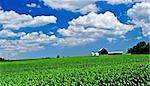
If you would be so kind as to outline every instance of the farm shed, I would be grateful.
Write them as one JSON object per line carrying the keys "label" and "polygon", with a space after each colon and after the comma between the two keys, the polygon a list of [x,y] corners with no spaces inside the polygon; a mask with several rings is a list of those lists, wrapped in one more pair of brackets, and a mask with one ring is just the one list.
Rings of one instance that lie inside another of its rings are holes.
{"label": "farm shed", "polygon": [[121,54],[119,55],[123,54],[123,51],[116,51],[112,52],[108,52],[108,55],[116,55]]}

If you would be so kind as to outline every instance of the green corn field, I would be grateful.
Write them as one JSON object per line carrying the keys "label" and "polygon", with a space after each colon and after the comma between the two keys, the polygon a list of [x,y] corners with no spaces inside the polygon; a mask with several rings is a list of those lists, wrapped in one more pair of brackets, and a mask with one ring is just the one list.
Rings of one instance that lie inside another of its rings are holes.
{"label": "green corn field", "polygon": [[95,57],[87,56],[71,57],[57,58],[53,58],[41,59],[31,60],[11,61],[1,61],[0,64],[0,86],[146,86],[150,85],[150,59],[149,55],[113,55],[111,56],[108,55],[104,56]]}

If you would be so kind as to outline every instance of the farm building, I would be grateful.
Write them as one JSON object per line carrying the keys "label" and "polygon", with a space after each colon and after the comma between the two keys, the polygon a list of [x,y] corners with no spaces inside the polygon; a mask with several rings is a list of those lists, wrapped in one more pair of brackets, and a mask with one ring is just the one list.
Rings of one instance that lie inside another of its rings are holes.
{"label": "farm building", "polygon": [[108,51],[104,48],[102,48],[98,51],[99,55],[107,55],[108,53]]}
{"label": "farm building", "polygon": [[91,55],[94,56],[107,55],[108,55],[108,51],[104,48],[102,48],[97,52],[92,51]]}
{"label": "farm building", "polygon": [[92,51],[91,55],[94,56],[107,55],[114,55],[123,54],[123,51],[117,51],[109,52],[104,48],[102,48],[97,52]]}
{"label": "farm building", "polygon": [[114,55],[123,54],[123,51],[116,51],[112,52],[108,52],[108,55]]}

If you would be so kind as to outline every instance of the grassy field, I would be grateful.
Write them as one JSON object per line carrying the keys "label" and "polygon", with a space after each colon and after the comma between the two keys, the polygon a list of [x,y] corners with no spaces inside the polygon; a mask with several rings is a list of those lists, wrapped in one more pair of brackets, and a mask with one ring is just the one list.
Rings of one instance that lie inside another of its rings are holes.
{"label": "grassy field", "polygon": [[0,62],[0,86],[52,86],[100,86],[104,86],[108,85],[115,86],[141,86],[141,85],[145,86],[150,85],[150,59],[149,55],[114,55],[112,56],[106,56],[92,57],[88,56],[74,57],[57,58],[47,59],[42,59],[32,60],[20,61]]}

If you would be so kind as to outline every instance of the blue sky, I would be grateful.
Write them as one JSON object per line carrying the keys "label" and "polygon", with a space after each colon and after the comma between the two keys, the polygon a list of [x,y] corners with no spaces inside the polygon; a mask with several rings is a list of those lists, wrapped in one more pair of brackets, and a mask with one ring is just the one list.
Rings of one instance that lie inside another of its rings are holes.
{"label": "blue sky", "polygon": [[149,32],[150,20],[150,3],[148,0],[136,2],[136,0],[120,0],[116,1],[112,0],[97,0],[93,1],[89,0],[70,0],[66,1],[62,0],[61,1],[53,0],[0,0],[0,56],[9,59],[27,59],[31,58],[52,57],[56,57],[57,55],[64,56],[71,56],[90,55],[91,51],[96,51],[101,48],[105,48],[109,51],[122,51],[126,52],[128,48],[132,47],[135,44],[140,41],[144,41],[149,42],[150,30]]}

